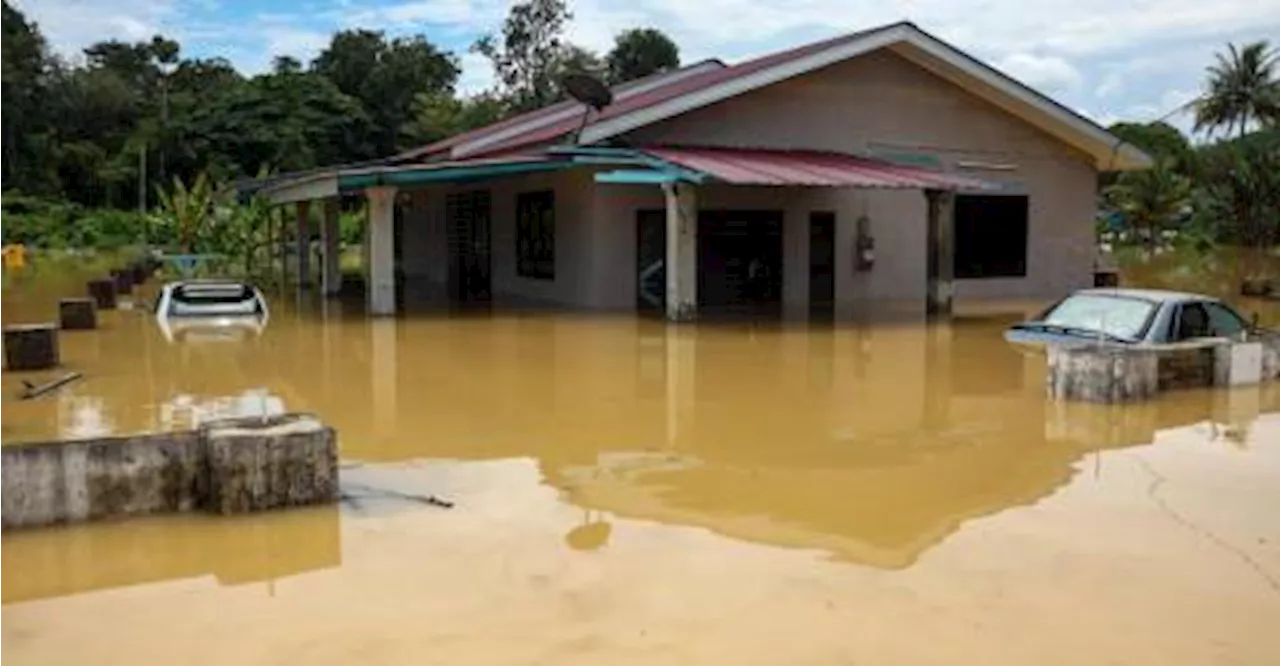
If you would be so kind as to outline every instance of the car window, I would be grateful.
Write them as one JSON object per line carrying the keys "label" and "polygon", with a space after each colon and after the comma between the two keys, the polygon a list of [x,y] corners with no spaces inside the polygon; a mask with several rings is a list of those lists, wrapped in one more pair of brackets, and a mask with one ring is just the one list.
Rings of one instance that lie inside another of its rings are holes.
{"label": "car window", "polygon": [[1246,322],[1232,309],[1220,303],[1205,303],[1204,306],[1208,314],[1212,335],[1222,337],[1235,337],[1247,328]]}
{"label": "car window", "polygon": [[1211,329],[1209,315],[1202,303],[1185,303],[1178,308],[1177,315],[1173,323],[1173,334],[1170,338],[1174,341],[1188,340],[1211,336]]}
{"label": "car window", "polygon": [[1091,331],[1099,331],[1123,338],[1136,339],[1142,336],[1155,309],[1155,304],[1145,299],[1097,294],[1078,294],[1067,298],[1049,311],[1043,318],[1043,324],[1074,328]]}

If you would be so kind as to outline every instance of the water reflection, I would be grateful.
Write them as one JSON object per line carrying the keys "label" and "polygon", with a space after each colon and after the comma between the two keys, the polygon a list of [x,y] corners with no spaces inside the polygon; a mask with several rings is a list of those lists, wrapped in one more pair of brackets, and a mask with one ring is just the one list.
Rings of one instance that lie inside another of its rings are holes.
{"label": "water reflection", "polygon": [[211,577],[220,585],[242,585],[262,582],[267,593],[276,579],[336,566],[341,562],[339,512],[335,506],[231,518],[196,516],[144,519],[6,534],[4,541],[2,566],[11,573],[3,587],[3,604],[162,581]]}
{"label": "water reflection", "polygon": [[[11,402],[17,378],[5,373],[4,442],[195,425],[206,418],[297,410],[313,412],[338,429],[343,458],[377,464],[426,459],[447,470],[451,460],[533,459],[546,484],[584,512],[582,523],[556,535],[571,550],[609,549],[615,519],[634,519],[698,527],[746,541],[826,551],[836,559],[891,569],[907,567],[970,520],[1038,502],[1067,484],[1103,450],[1151,442],[1158,430],[1204,422],[1224,445],[1246,440],[1257,414],[1278,409],[1276,389],[1181,393],[1135,408],[1048,404],[1043,397],[1044,359],[1022,355],[1004,344],[999,331],[1021,315],[975,311],[944,324],[903,321],[813,327],[744,323],[673,326],[626,316],[519,313],[435,313],[390,319],[366,319],[356,306],[290,296],[273,300],[273,325],[258,336],[231,344],[166,344],[146,312],[103,312],[101,330],[63,335],[63,359],[87,378],[55,399]],[[4,299],[5,320],[38,318],[60,290],[30,283],[20,299]],[[158,568],[186,576],[191,562],[160,549]],[[173,538],[200,541],[209,528],[187,527]],[[407,487],[404,492],[433,493],[433,488]]]}

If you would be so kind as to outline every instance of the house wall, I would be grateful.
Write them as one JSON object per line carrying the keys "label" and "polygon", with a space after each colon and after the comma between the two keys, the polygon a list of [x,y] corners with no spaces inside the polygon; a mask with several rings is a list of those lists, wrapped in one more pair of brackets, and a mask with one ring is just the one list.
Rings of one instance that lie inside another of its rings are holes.
{"label": "house wall", "polygon": [[[977,177],[1001,182],[1005,191],[1029,196],[1028,275],[1024,278],[997,278],[956,281],[958,298],[1047,297],[1089,284],[1094,251],[1095,171],[1087,157],[1019,119],[962,90],[891,51],[880,51],[639,129],[626,138],[635,145],[688,145],[822,150],[878,154],[904,153],[933,155],[945,169],[955,169],[959,161],[1007,164],[1012,170],[968,171]],[[785,291],[790,305],[801,305],[807,296],[807,211],[828,210],[837,212],[837,303],[846,307],[867,299],[916,299],[924,307],[926,201],[920,191],[805,189],[789,198],[786,236],[793,245],[784,252],[802,265],[787,265]],[[870,273],[853,271],[854,220],[865,213],[877,243],[877,264]],[[609,214],[627,218],[625,211],[612,210]]]}
{"label": "house wall", "polygon": [[[594,305],[595,276],[591,251],[594,244],[592,175],[584,170],[532,174],[480,183],[430,186],[409,191],[411,204],[404,212],[402,268],[407,278],[426,282],[443,290],[447,280],[448,260],[446,213],[446,198],[451,193],[486,189],[491,196],[491,278],[495,305],[535,302],[574,305]],[[516,275],[516,200],[518,193],[548,190],[554,191],[556,227],[556,271],[554,280],[533,279]]]}

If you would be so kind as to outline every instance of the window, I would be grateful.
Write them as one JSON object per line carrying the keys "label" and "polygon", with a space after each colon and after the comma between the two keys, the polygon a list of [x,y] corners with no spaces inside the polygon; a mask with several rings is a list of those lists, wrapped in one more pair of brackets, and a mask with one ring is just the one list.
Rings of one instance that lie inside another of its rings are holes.
{"label": "window", "polygon": [[1096,331],[1121,338],[1135,340],[1141,338],[1147,330],[1156,308],[1155,303],[1143,299],[1093,294],[1077,294],[1067,298],[1043,315],[1040,323],[1047,327],[1057,327],[1085,332]]}
{"label": "window", "polygon": [[1205,303],[1204,306],[1208,313],[1212,335],[1220,337],[1235,337],[1248,328],[1243,318],[1230,308],[1220,303]]}
{"label": "window", "polygon": [[977,195],[960,195],[955,197],[954,212],[954,276],[965,279],[1026,276],[1028,231],[1028,198],[1023,196]]}
{"label": "window", "polygon": [[1209,336],[1210,330],[1209,315],[1201,303],[1189,303],[1181,306],[1178,311],[1177,317],[1174,323],[1174,335],[1170,337],[1175,341],[1186,340]]}
{"label": "window", "polygon": [[554,192],[548,191],[522,193],[517,196],[517,272],[519,276],[538,279],[555,280],[555,229]]}
{"label": "window", "polygon": [[1229,308],[1219,303],[1204,302],[1184,304],[1179,308],[1177,317],[1173,323],[1172,340],[1185,340],[1204,337],[1235,337],[1247,328],[1243,319]]}

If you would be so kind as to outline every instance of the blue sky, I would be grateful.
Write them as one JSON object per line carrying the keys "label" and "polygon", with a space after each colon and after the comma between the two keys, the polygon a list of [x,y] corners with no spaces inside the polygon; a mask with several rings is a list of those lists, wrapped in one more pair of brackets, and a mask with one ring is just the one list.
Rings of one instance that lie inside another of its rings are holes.
{"label": "blue sky", "polygon": [[[632,26],[656,26],[675,38],[686,61],[715,56],[730,61],[845,32],[906,18],[1100,122],[1155,119],[1197,95],[1212,54],[1229,41],[1280,40],[1280,0],[868,0],[795,0],[787,3],[752,0],[569,0],[575,15],[568,32],[572,41],[603,52],[618,31]],[[179,39],[186,55],[226,57],[247,74],[266,69],[273,55],[291,55],[307,61],[326,43],[331,32],[346,27],[378,28],[390,34],[425,34],[431,41],[458,54],[463,64],[462,89],[480,91],[493,81],[487,64],[466,49],[479,35],[498,27],[510,3],[500,0],[12,0],[38,23],[55,50],[73,56],[85,45],[104,38],[142,39],[158,32]],[[1190,119],[1177,115],[1170,120],[1185,129]]]}

